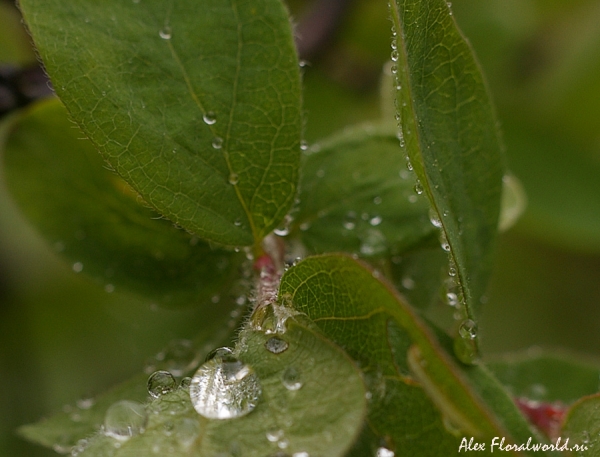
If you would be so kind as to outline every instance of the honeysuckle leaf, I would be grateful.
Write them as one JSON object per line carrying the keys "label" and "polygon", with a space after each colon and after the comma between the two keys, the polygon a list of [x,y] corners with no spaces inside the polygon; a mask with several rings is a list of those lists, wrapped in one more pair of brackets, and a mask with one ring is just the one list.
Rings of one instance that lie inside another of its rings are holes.
{"label": "honeysuckle leaf", "polygon": [[24,213],[54,249],[71,263],[74,271],[86,274],[101,284],[107,292],[120,291],[133,292],[165,306],[204,306],[208,309],[218,306],[210,300],[216,301],[231,288],[244,256],[234,252],[211,248],[207,243],[174,226],[147,206],[118,175],[106,169],[101,158],[92,145],[68,119],[64,107],[55,99],[36,104],[14,120],[5,144],[4,159],[7,186]]}
{"label": "honeysuckle leaf", "polygon": [[[390,5],[394,30],[392,59],[395,63],[397,82],[396,102],[403,150],[416,174],[418,191],[426,195],[431,205],[432,215],[439,225],[442,233],[442,243],[448,251],[456,274],[458,293],[465,317],[472,320],[484,291],[491,268],[499,215],[504,165],[495,117],[479,67],[474,58],[471,49],[457,28],[449,4],[445,1],[394,0]],[[470,360],[470,355],[458,350],[465,362]]]}
{"label": "honeysuckle leaf", "polygon": [[565,404],[569,404],[582,397],[594,394],[599,391],[599,380],[600,364],[566,352],[556,351],[530,350],[521,353],[509,354],[490,360],[486,364],[502,384],[516,397],[522,397],[536,401],[551,402],[559,401]]}
{"label": "honeysuckle leaf", "polygon": [[301,127],[300,86],[299,69],[287,12],[279,0],[237,0],[227,3],[217,0],[200,3],[190,0],[167,3],[158,0],[97,2],[90,0],[77,0],[72,2],[25,0],[20,3],[25,20],[56,91],[71,115],[112,166],[149,204],[177,224],[205,239],[226,245],[257,245],[282,219],[292,205],[296,191]]}
{"label": "honeysuckle leaf", "polygon": [[499,382],[482,366],[463,366],[449,352],[452,346],[447,336],[434,333],[393,288],[381,279],[381,274],[371,270],[350,257],[343,255],[324,255],[305,259],[286,271],[280,283],[280,298],[313,320],[323,333],[344,349],[358,363],[366,378],[369,391],[369,404],[368,427],[372,432],[375,448],[382,439],[398,455],[454,455],[458,450],[462,437],[476,437],[481,440],[490,440],[497,436],[504,436],[508,442],[525,443],[531,437],[534,442],[540,437],[531,429]]}
{"label": "honeysuckle leaf", "polygon": [[312,146],[303,158],[298,211],[294,216],[293,231],[311,252],[319,253],[335,251],[356,253],[364,257],[381,257],[401,253],[434,237],[436,231],[429,221],[427,203],[416,198],[413,181],[408,170],[397,161],[398,143],[393,126],[373,124],[354,127]]}
{"label": "honeysuckle leaf", "polygon": [[[180,387],[155,399],[149,398],[142,410],[148,415],[143,432],[121,442],[101,430],[79,443],[78,455],[83,457],[151,455],[155,453],[173,456],[211,456],[234,454],[261,457],[281,452],[314,455],[343,456],[360,432],[366,408],[365,389],[359,372],[353,362],[338,348],[320,335],[318,331],[288,319],[286,334],[269,335],[248,329],[242,332],[234,354],[257,379],[260,392],[256,407],[246,415],[229,419],[207,419],[194,410],[188,387]],[[44,423],[23,430],[29,438],[39,441],[44,428]],[[133,382],[145,389],[146,383],[137,377]],[[110,396],[106,400],[121,401],[124,396]],[[269,344],[273,337],[277,339],[276,344]],[[125,398],[140,401],[138,396]]]}

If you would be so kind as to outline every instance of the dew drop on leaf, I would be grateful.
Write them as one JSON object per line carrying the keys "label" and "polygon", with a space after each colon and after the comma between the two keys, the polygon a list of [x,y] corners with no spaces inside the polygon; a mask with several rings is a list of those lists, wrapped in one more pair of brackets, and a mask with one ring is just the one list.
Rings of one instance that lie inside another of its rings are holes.
{"label": "dew drop on leaf", "polygon": [[196,440],[199,434],[199,426],[198,421],[191,418],[183,418],[182,420],[175,423],[172,433],[181,447],[184,451],[188,451],[192,446]]}
{"label": "dew drop on leaf", "polygon": [[107,409],[104,420],[104,434],[120,441],[125,441],[134,436],[143,433],[148,419],[145,407],[140,403],[126,400],[122,400],[113,404]]}
{"label": "dew drop on leaf", "polygon": [[203,115],[203,119],[204,123],[208,125],[212,125],[216,123],[216,116],[214,112],[212,111],[208,111]]}
{"label": "dew drop on leaf", "polygon": [[212,142],[212,147],[217,150],[222,148],[223,143],[223,139],[222,138],[217,136],[216,138],[215,136]]}
{"label": "dew drop on leaf", "polygon": [[216,356],[204,363],[193,376],[190,387],[190,397],[192,404],[197,412],[204,417],[211,419],[229,419],[241,417],[251,412],[257,405],[262,391],[259,379],[251,367],[230,355],[223,357]]}
{"label": "dew drop on leaf", "polygon": [[72,266],[73,271],[77,273],[81,272],[83,269],[83,264],[80,262],[75,262]]}
{"label": "dew drop on leaf", "polygon": [[460,324],[459,329],[459,334],[461,338],[469,340],[474,340],[477,336],[478,330],[477,325],[474,321],[470,319],[466,319]]}
{"label": "dew drop on leaf", "polygon": [[239,182],[239,178],[238,174],[234,173],[231,173],[228,178],[228,180],[229,184],[234,185],[235,185]]}
{"label": "dew drop on leaf", "polygon": [[417,195],[422,195],[424,191],[422,184],[419,182],[418,181],[415,185],[414,189]]}
{"label": "dew drop on leaf", "polygon": [[284,431],[280,429],[276,429],[274,430],[270,430],[266,432],[266,437],[269,442],[278,442],[284,435]]}
{"label": "dew drop on leaf", "polygon": [[274,354],[280,354],[288,349],[289,345],[286,341],[280,338],[276,337],[272,337],[265,342],[265,348],[270,352]]}
{"label": "dew drop on leaf", "polygon": [[387,448],[383,447],[381,447],[377,449],[375,456],[378,457],[394,457],[395,455],[395,453],[391,450]]}
{"label": "dew drop on leaf", "polygon": [[147,388],[150,395],[154,398],[158,398],[162,395],[166,394],[173,391],[176,387],[176,381],[174,377],[170,372],[166,371],[157,371],[150,375],[147,384]]}
{"label": "dew drop on leaf", "polygon": [[166,40],[170,40],[172,37],[172,30],[170,26],[166,25],[159,31],[159,35],[162,39]]}
{"label": "dew drop on leaf", "polygon": [[299,390],[303,385],[302,377],[300,371],[294,367],[287,367],[282,374],[281,378],[284,385],[288,390],[293,391]]}

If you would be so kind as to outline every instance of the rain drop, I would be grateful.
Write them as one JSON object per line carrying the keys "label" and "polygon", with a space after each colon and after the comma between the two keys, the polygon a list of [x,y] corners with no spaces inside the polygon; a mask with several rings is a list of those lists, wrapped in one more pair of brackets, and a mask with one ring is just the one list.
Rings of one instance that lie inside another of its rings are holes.
{"label": "rain drop", "polygon": [[236,185],[239,181],[239,177],[237,173],[231,173],[228,178],[228,182],[232,185]]}
{"label": "rain drop", "polygon": [[343,227],[347,230],[352,230],[355,228],[356,224],[355,222],[357,217],[356,213],[353,211],[351,211],[346,214],[345,219],[343,223]]}
{"label": "rain drop", "polygon": [[391,59],[394,63],[395,62],[398,60],[398,53],[396,49],[393,49],[391,55]]}
{"label": "rain drop", "polygon": [[214,138],[212,142],[212,147],[217,150],[222,148],[223,143],[223,139],[222,138],[217,136],[217,137]]}
{"label": "rain drop", "polygon": [[385,237],[379,230],[375,229],[370,229],[366,231],[366,235],[362,238],[360,248],[360,253],[364,255],[369,256],[380,254],[386,251],[387,247],[387,241]]}
{"label": "rain drop", "polygon": [[104,434],[120,441],[125,441],[134,436],[143,433],[148,419],[145,408],[142,404],[133,401],[123,400],[111,405],[106,412],[104,422]]}
{"label": "rain drop", "polygon": [[72,266],[73,271],[77,273],[81,272],[83,269],[83,264],[80,262],[75,262]]}
{"label": "rain drop", "polygon": [[444,242],[441,243],[441,247],[444,251],[449,252],[450,252],[451,249],[449,243],[448,243],[444,241]]}
{"label": "rain drop", "polygon": [[249,366],[231,356],[215,357],[204,363],[198,370],[192,379],[190,387],[190,398],[195,409],[202,416],[211,419],[229,419],[241,417],[248,414],[256,407],[262,391],[259,380],[253,369]]}
{"label": "rain drop", "polygon": [[176,381],[174,377],[170,372],[166,371],[159,371],[152,373],[149,378],[147,384],[148,391],[150,395],[154,398],[158,398],[162,395],[172,392],[176,386]]}
{"label": "rain drop", "polygon": [[456,293],[449,292],[446,295],[448,305],[453,307],[457,307],[459,303],[459,301]]}
{"label": "rain drop", "polygon": [[377,449],[376,453],[376,457],[394,457],[395,455],[395,453],[391,450],[384,447],[381,447]]}
{"label": "rain drop", "polygon": [[429,214],[429,218],[432,225],[438,228],[442,228],[442,223],[437,213],[437,212],[432,209],[430,209]]}
{"label": "rain drop", "polygon": [[301,151],[305,152],[308,151],[309,147],[307,141],[303,140],[300,143],[300,147]]}
{"label": "rain drop", "polygon": [[373,216],[369,221],[370,225],[372,226],[376,226],[380,225],[382,221],[382,217],[380,216]]}
{"label": "rain drop", "polygon": [[424,191],[424,189],[421,183],[419,182],[417,182],[414,187],[414,189],[417,195],[422,195]]}
{"label": "rain drop", "polygon": [[373,203],[376,205],[380,205],[382,202],[382,198],[380,196],[376,196],[373,200]]}
{"label": "rain drop", "polygon": [[459,331],[459,335],[464,339],[470,340],[474,340],[477,336],[478,328],[477,330],[477,325],[474,321],[470,319],[466,319],[460,324]]}
{"label": "rain drop", "polygon": [[212,125],[216,123],[216,116],[214,112],[212,111],[208,111],[203,115],[203,119],[204,123],[208,125]]}
{"label": "rain drop", "polygon": [[110,284],[106,284],[104,287],[105,292],[110,293],[114,292],[115,288],[115,286],[114,285],[109,283]]}
{"label": "rain drop", "polygon": [[274,430],[270,430],[266,432],[266,437],[269,442],[273,442],[273,443],[277,442],[281,439],[282,439],[284,435],[284,431],[280,429],[276,429]]}
{"label": "rain drop", "polygon": [[241,222],[242,223],[240,219],[236,219],[234,222],[234,225],[237,226],[241,226]]}
{"label": "rain drop", "polygon": [[280,354],[288,349],[289,345],[286,341],[280,338],[276,337],[272,337],[265,342],[265,348],[270,352],[274,354]]}
{"label": "rain drop", "polygon": [[404,289],[411,290],[414,288],[415,284],[414,280],[412,278],[408,277],[404,277],[401,282]]}
{"label": "rain drop", "polygon": [[294,367],[287,367],[282,374],[281,378],[284,385],[288,390],[293,391],[299,390],[303,386],[302,377],[300,371]]}
{"label": "rain drop", "polygon": [[173,433],[177,441],[184,450],[188,451],[196,440],[199,434],[199,426],[198,421],[190,418],[183,418],[182,420],[177,422],[174,426]]}
{"label": "rain drop", "polygon": [[172,30],[170,26],[166,25],[159,31],[159,35],[162,39],[166,40],[170,40],[172,37]]}

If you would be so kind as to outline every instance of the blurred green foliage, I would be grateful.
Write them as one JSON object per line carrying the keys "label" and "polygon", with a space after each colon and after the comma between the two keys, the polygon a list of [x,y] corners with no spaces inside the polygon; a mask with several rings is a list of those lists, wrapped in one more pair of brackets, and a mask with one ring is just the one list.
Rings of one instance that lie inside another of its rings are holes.
{"label": "blurred green foliage", "polygon": [[[453,0],[454,17],[473,46],[488,80],[503,129],[509,166],[521,180],[529,196],[529,207],[518,225],[502,236],[494,273],[480,327],[484,354],[495,354],[536,345],[551,346],[598,355],[600,311],[600,125],[600,4],[593,0]],[[6,192],[3,176],[0,180],[0,390],[6,394],[0,396],[0,455],[50,456],[53,452],[25,442],[15,435],[16,427],[61,409],[62,405],[101,391],[140,370],[145,360],[175,338],[193,337],[204,316],[194,309],[165,310],[132,296],[106,293],[99,285],[78,276],[53,253],[26,222]],[[379,83],[381,69],[389,55],[389,22],[385,2],[357,0],[350,2],[333,37],[309,61],[304,69],[306,138],[310,143],[347,125],[379,117]],[[31,51],[23,46],[24,38],[17,15],[8,3],[1,4],[0,43],[2,64],[21,65],[31,60]],[[313,3],[290,1],[295,18],[300,22]]]}

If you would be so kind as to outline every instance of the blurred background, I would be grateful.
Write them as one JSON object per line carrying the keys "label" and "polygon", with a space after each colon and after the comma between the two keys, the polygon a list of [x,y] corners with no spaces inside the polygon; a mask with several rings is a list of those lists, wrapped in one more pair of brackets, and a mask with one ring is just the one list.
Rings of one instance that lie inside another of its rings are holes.
{"label": "blurred background", "polygon": [[[480,325],[484,354],[491,355],[537,346],[559,348],[600,358],[600,101],[600,3],[595,0],[454,0],[451,5],[457,22],[473,46],[486,75],[503,130],[509,167],[521,180],[530,203],[518,224],[501,236],[496,266]],[[175,338],[192,338],[203,321],[199,311],[162,309],[135,297],[112,294],[73,272],[29,226],[6,192],[0,166],[0,393],[0,456],[49,456],[55,453],[24,442],[14,432],[19,425],[39,420],[66,405],[98,393],[140,371],[146,359]],[[345,126],[379,117],[379,83],[382,68],[390,54],[390,24],[386,2],[369,0],[289,1],[304,65],[306,138],[311,143]],[[12,1],[1,0],[0,5],[0,114],[5,114],[49,91]]]}

